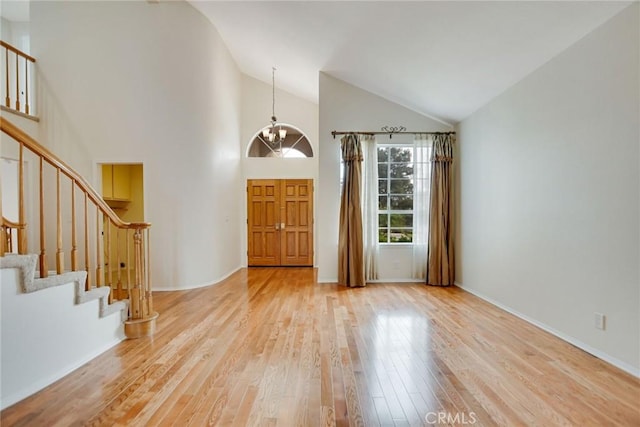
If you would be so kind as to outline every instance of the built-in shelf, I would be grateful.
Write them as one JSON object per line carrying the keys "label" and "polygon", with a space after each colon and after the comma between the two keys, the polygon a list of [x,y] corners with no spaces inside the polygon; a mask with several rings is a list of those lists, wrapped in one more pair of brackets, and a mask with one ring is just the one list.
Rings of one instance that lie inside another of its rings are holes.
{"label": "built-in shelf", "polygon": [[131,201],[127,199],[104,198],[104,199],[108,206],[115,210],[124,210],[128,209],[128,207]]}

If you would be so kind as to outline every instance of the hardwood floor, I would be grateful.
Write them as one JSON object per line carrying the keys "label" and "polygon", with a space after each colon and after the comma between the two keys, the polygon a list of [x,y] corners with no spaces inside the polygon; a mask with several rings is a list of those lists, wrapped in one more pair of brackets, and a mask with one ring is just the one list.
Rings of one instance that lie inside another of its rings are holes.
{"label": "hardwood floor", "polygon": [[217,286],[188,291],[154,293],[156,308],[160,312],[155,337],[125,341],[49,387],[0,413],[2,426],[102,425],[106,426],[207,425],[280,425],[284,426],[365,425],[445,425],[640,426],[640,381],[633,377],[457,288],[436,288],[412,284],[377,284],[355,289],[316,283],[314,269],[276,269],[259,268],[241,271]]}

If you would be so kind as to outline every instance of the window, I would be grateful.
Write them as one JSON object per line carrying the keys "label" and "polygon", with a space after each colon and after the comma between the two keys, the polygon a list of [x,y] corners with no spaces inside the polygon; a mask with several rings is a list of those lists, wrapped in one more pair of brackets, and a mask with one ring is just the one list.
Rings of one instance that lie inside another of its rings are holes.
{"label": "window", "polygon": [[[413,144],[409,145],[405,144],[377,144],[378,189],[378,242],[391,244],[414,243],[413,228],[414,204],[414,190],[423,191],[429,187],[430,166],[429,157],[430,150],[416,152]],[[341,158],[340,167],[340,194],[342,190],[344,176],[344,165]],[[414,167],[422,168],[414,175]],[[425,199],[424,195],[417,199]],[[418,184],[417,177],[421,177]]]}
{"label": "window", "polygon": [[309,157],[305,153],[295,148],[282,148],[282,150],[277,148],[267,154],[266,157],[273,157],[296,158],[304,158]]}
{"label": "window", "polygon": [[287,134],[285,140],[272,143],[265,140],[262,136],[262,129],[255,135],[249,146],[247,153],[248,157],[302,158],[313,157],[313,150],[306,136],[298,129],[289,125],[282,125],[282,128],[287,130]]}
{"label": "window", "polygon": [[[379,243],[413,243],[414,166],[414,146],[386,145],[379,144],[377,150],[378,158],[378,229]],[[428,167],[428,164],[418,166]]]}

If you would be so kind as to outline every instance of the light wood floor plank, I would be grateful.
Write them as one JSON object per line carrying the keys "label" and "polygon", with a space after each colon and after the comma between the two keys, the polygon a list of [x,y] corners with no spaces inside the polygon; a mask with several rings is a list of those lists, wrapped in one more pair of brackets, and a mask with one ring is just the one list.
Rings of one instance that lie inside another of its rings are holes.
{"label": "light wood floor plank", "polygon": [[154,293],[156,307],[160,314],[155,337],[125,341],[49,387],[0,413],[2,426],[154,426],[219,425],[242,426],[403,426],[442,425],[436,419],[443,414],[459,418],[446,424],[461,425],[463,420],[483,426],[505,425],[640,426],[640,380],[459,289],[429,287],[418,284],[375,284],[355,289],[316,282],[316,271],[308,268],[259,268],[242,270],[216,286],[187,291]]}

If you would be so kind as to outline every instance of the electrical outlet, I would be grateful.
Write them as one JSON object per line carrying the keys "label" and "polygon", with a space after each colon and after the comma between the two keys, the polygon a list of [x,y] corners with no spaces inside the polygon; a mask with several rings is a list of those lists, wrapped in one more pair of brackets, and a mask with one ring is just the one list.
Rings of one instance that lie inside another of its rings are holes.
{"label": "electrical outlet", "polygon": [[606,317],[604,314],[595,312],[594,315],[595,328],[602,330],[606,329],[605,328],[605,321]]}

